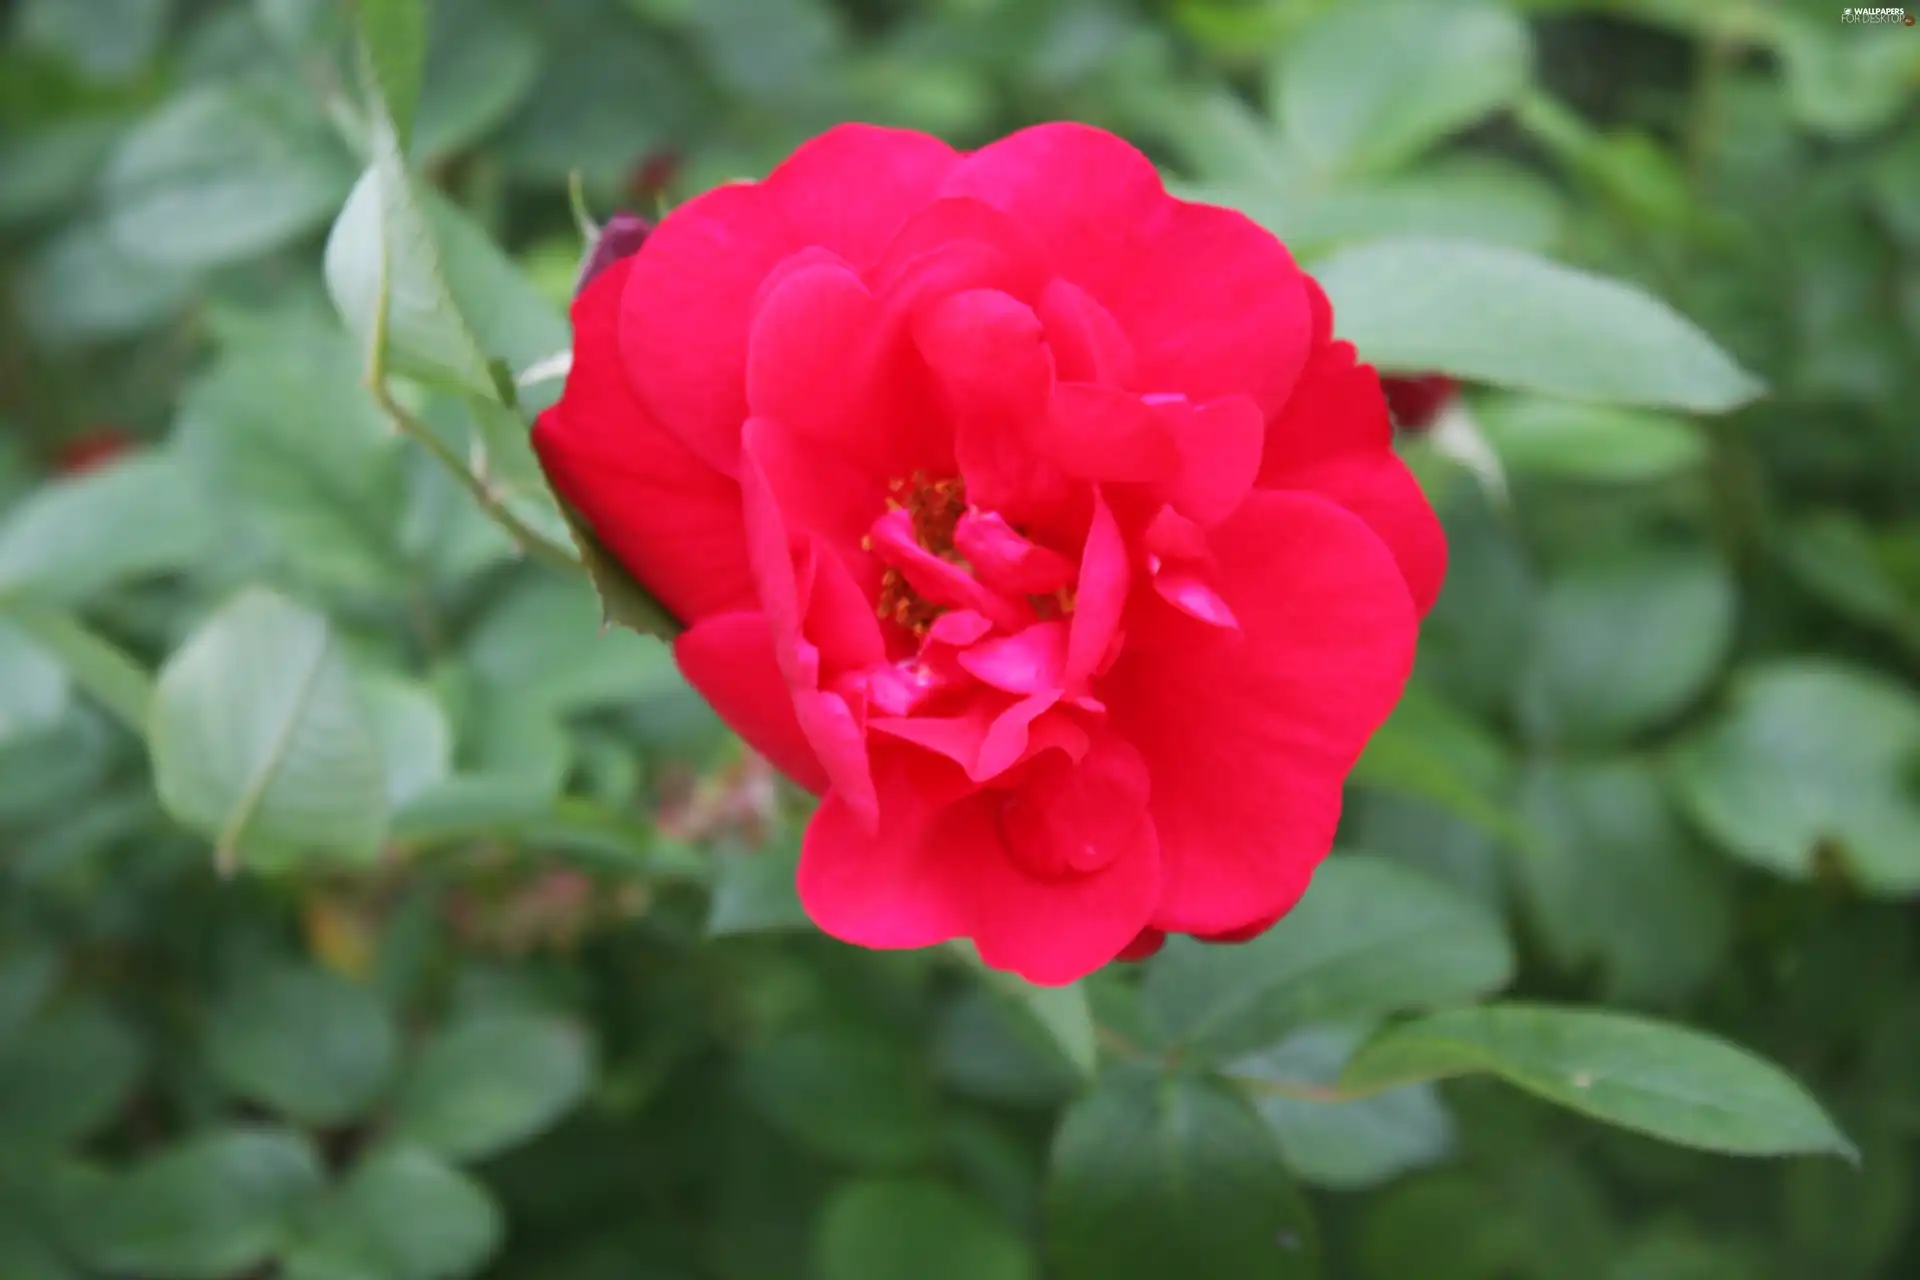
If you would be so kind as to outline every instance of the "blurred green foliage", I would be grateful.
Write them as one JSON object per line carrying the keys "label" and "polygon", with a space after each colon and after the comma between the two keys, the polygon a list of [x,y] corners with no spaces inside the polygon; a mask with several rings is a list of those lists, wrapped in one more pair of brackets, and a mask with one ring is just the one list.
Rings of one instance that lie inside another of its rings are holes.
{"label": "blurred green foliage", "polygon": [[[439,0],[9,0],[0,63],[0,1001],[0,1279],[988,1280],[1315,1275],[1372,1280],[1858,1280],[1920,1274],[1913,1159],[1920,1130],[1920,428],[1920,34],[1852,24],[1821,0]],[[1356,773],[1338,853],[1294,916],[1244,948],[1183,945],[1057,993],[981,975],[966,953],[866,954],[814,934],[790,887],[805,805],[724,734],[651,637],[607,628],[584,578],[519,554],[501,524],[560,546],[568,533],[525,444],[583,247],[568,184],[592,213],[654,209],[772,164],[806,136],[845,118],[912,126],[969,146],[1053,117],[1092,121],[1148,148],[1181,193],[1237,206],[1282,236],[1334,294],[1341,330],[1386,369],[1454,374],[1467,390],[1408,450],[1449,527],[1454,562],[1407,698]],[[1738,1162],[1716,1153],[1857,1152],[1859,1161]]]}

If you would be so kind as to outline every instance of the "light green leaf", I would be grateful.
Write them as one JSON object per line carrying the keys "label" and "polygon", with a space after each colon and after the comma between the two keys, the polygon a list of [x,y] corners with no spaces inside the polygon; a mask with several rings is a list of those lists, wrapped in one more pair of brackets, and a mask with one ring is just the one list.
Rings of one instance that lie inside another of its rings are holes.
{"label": "light green leaf", "polygon": [[1536,611],[1533,645],[1517,681],[1518,718],[1534,740],[1551,744],[1614,744],[1656,727],[1678,714],[1703,693],[1730,651],[1738,596],[1729,570],[1704,552],[1648,549],[1626,557],[1576,567],[1548,584]]}
{"label": "light green leaf", "polygon": [[227,1085],[246,1098],[297,1122],[327,1128],[355,1119],[374,1101],[392,1074],[398,1055],[398,1029],[377,994],[321,970],[289,967],[250,971],[213,1010],[207,1049],[210,1064]]}
{"label": "light green leaf", "polygon": [[1855,1150],[1807,1091],[1776,1067],[1716,1037],[1643,1018],[1589,1011],[1514,1004],[1452,1010],[1391,1028],[1363,1047],[1343,1072],[1341,1086],[1350,1092],[1378,1090],[1410,1082],[1486,1072],[1584,1115],[1680,1144],[1735,1155],[1834,1154],[1852,1158]]}
{"label": "light green leaf", "polygon": [[16,737],[26,737],[55,725],[66,713],[69,703],[69,686],[65,669],[36,642],[4,616],[0,616],[0,743]]}
{"label": "light green leaf", "polygon": [[74,603],[126,579],[183,570],[196,564],[213,543],[217,528],[202,494],[178,459],[167,453],[150,453],[116,461],[103,469],[46,484],[13,508],[0,528],[0,598],[26,593],[43,600]]}
{"label": "light green leaf", "polygon": [[579,1102],[591,1080],[594,1062],[588,1041],[579,1029],[564,1021],[531,1015],[493,1014],[472,1017],[445,1030],[428,1044],[412,1065],[394,1107],[395,1131],[404,1138],[457,1162],[482,1159],[519,1144],[548,1129]]}
{"label": "light green leaf", "polygon": [[122,128],[120,122],[110,118],[71,117],[46,121],[29,130],[17,129],[0,144],[0,226],[9,226],[60,213],[69,206],[78,204]]}
{"label": "light green leaf", "polygon": [[1911,790],[1911,763],[1920,756],[1920,702],[1902,685],[1872,673],[1821,660],[1778,661],[1743,673],[1726,714],[1681,750],[1673,763],[1681,797],[1706,831],[1729,852],[1750,863],[1793,879],[1813,876],[1822,851],[1832,854],[1850,877],[1870,893],[1901,897],[1920,890],[1920,801]]}
{"label": "light green leaf", "polygon": [[99,0],[79,5],[60,0],[26,0],[15,16],[12,33],[22,46],[57,58],[79,70],[88,81],[105,84],[121,83],[135,75],[153,56],[166,33],[173,6],[172,0]]}
{"label": "light green leaf", "polygon": [[1175,937],[1149,965],[1142,993],[1143,1010],[1167,1043],[1194,1047],[1216,1057],[1248,1052],[1307,1022],[1330,1019],[1365,1019],[1394,1011],[1440,1007],[1498,990],[1511,979],[1514,957],[1500,923],[1484,906],[1411,868],[1386,860],[1351,855],[1334,857],[1321,867],[1301,903],[1269,931],[1240,946],[1217,946]]}
{"label": "light green leaf", "polygon": [[1337,333],[1355,343],[1362,358],[1390,371],[1431,372],[1585,401],[1712,412],[1731,410],[1759,395],[1763,387],[1688,320],[1634,286],[1569,268],[1528,253],[1458,240],[1408,238],[1381,241],[1342,252],[1322,264],[1316,273],[1333,301]]}
{"label": "light green leaf", "polygon": [[1172,1275],[1304,1279],[1318,1275],[1318,1240],[1306,1206],[1292,1184],[1276,1143],[1246,1102],[1221,1082],[1189,1076],[1158,1077],[1139,1068],[1117,1072],[1069,1108],[1054,1143],[1046,1197],[1050,1260],[1060,1280],[1152,1280]]}
{"label": "light green leaf", "polygon": [[1324,167],[1355,172],[1390,168],[1514,101],[1529,83],[1531,54],[1527,29],[1511,12],[1491,5],[1405,3],[1378,5],[1345,5],[1327,11],[1288,43],[1277,68],[1272,98],[1289,138]]}
{"label": "light green leaf", "polygon": [[822,1280],[1034,1280],[1038,1269],[1026,1246],[982,1208],[933,1182],[867,1180],[843,1185],[825,1207],[815,1244],[816,1270]]}
{"label": "light green leaf", "polygon": [[1529,908],[1536,937],[1549,956],[1570,972],[1594,964],[1604,972],[1604,989],[1610,999],[1636,1003],[1674,1003],[1693,993],[1714,974],[1731,941],[1732,903],[1724,874],[1689,841],[1652,766],[1638,762],[1575,763],[1542,761],[1525,771],[1518,796],[1521,812],[1541,837],[1538,847],[1508,860],[1512,876]]}
{"label": "light green leaf", "polygon": [[1706,441],[1699,431],[1681,419],[1661,414],[1533,396],[1513,395],[1484,398],[1475,405],[1476,420],[1508,472],[1535,474],[1563,480],[1603,483],[1645,483],[1697,470],[1707,459]]}
{"label": "light green leaf", "polygon": [[1229,1077],[1248,1085],[1256,1108],[1273,1133],[1289,1168],[1303,1182],[1316,1187],[1352,1191],[1373,1188],[1411,1170],[1439,1163],[1452,1152],[1455,1131],[1449,1114],[1431,1084],[1415,1084],[1356,1101],[1330,1102],[1287,1096],[1286,1087],[1302,1085],[1330,1089],[1366,1034],[1353,1028],[1318,1026],[1303,1028],[1275,1046],[1234,1062],[1228,1069]]}
{"label": "light green leaf", "polygon": [[500,1209],[486,1188],[427,1150],[400,1144],[375,1151],[355,1168],[335,1198],[317,1213],[317,1225],[293,1253],[294,1273],[325,1277],[369,1276],[387,1280],[461,1280],[478,1272],[499,1249],[506,1230]]}
{"label": "light green leaf", "polygon": [[94,1004],[60,1008],[21,1028],[0,1047],[0,1150],[12,1156],[57,1150],[94,1133],[119,1113],[138,1078],[142,1057],[139,1041],[113,1016]]}
{"label": "light green leaf", "polygon": [[388,800],[396,815],[396,832],[399,826],[399,814],[408,806],[448,780],[452,772],[453,738],[447,715],[438,698],[426,685],[388,671],[364,672],[359,678],[360,693],[381,746],[381,754],[386,766]]}
{"label": "light green leaf", "polygon": [[155,684],[151,675],[124,652],[64,612],[17,606],[7,614],[0,627],[10,625],[59,663],[73,683],[97,701],[136,734],[145,734]]}
{"label": "light green leaf", "polygon": [[321,1191],[324,1175],[317,1155],[304,1138],[283,1130],[235,1128],[212,1132],[164,1150],[110,1185],[104,1204],[82,1240],[89,1264],[115,1273],[137,1275],[146,1280],[221,1280],[259,1266],[283,1246],[298,1214]]}
{"label": "light green leaf", "polygon": [[378,856],[387,826],[386,784],[380,744],[325,619],[265,590],[252,588],[215,615],[165,665],[157,687],[149,733],[160,800],[178,820],[214,837],[222,864],[286,870],[311,856],[366,864]]}
{"label": "light green leaf", "polygon": [[32,335],[51,347],[102,341],[135,333],[183,309],[198,284],[193,272],[138,259],[123,250],[99,221],[74,224],[38,248],[21,268],[15,289],[21,314]]}
{"label": "light green leaf", "polygon": [[168,100],[159,112],[125,136],[109,160],[101,179],[109,228],[126,253],[171,268],[202,268],[242,260],[276,249],[323,225],[352,185],[353,166],[304,90],[265,80],[200,86]]}
{"label": "light green leaf", "polygon": [[1787,100],[1796,120],[1814,130],[1836,138],[1854,138],[1895,119],[1909,98],[1916,74],[1920,74],[1920,50],[1900,29],[1842,24],[1836,14],[1808,15],[1773,9],[1763,10],[1765,26],[1780,60]]}
{"label": "light green leaf", "polygon": [[924,1158],[934,1143],[934,1098],[907,1051],[894,1042],[848,1031],[807,1029],[788,1032],[748,1050],[741,1061],[740,1088],[749,1102],[766,1118],[807,1147],[841,1161],[867,1167],[903,1167]]}

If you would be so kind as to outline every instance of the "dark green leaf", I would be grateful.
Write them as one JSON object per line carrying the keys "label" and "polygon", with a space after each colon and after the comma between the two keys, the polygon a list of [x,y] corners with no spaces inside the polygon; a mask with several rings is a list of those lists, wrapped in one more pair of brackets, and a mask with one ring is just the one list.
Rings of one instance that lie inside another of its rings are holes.
{"label": "dark green leaf", "polygon": [[209,1030],[208,1054],[211,1065],[235,1092],[294,1121],[321,1127],[335,1126],[360,1116],[387,1084],[397,1060],[398,1032],[390,1015],[375,992],[318,969],[283,968],[252,971],[215,1008]]}
{"label": "dark green leaf", "polygon": [[1485,1072],[1587,1116],[1681,1144],[1735,1155],[1835,1154],[1853,1158],[1853,1147],[1803,1087],[1769,1063],[1717,1038],[1671,1025],[1624,1015],[1514,1004],[1452,1010],[1389,1029],[1359,1051],[1342,1074],[1341,1085],[1349,1091],[1370,1091],[1422,1080]]}
{"label": "dark green leaf", "polygon": [[139,1041],[118,1021],[97,1006],[79,1005],[58,1010],[22,1027],[0,1047],[0,1153],[15,1155],[57,1149],[92,1134],[119,1113],[136,1081],[142,1064]]}
{"label": "dark green leaf", "polygon": [[388,1280],[460,1280],[480,1270],[501,1245],[505,1230],[501,1212],[485,1187],[424,1149],[402,1145],[377,1150],[356,1167],[334,1199],[317,1214],[318,1225],[293,1252],[294,1273],[322,1277],[370,1276]]}
{"label": "dark green leaf", "polygon": [[797,840],[776,843],[766,848],[745,852],[722,852],[715,855],[716,878],[707,923],[707,934],[716,937],[747,933],[796,930],[811,931],[814,927],[800,902],[795,883],[799,851]]}
{"label": "dark green leaf", "polygon": [[356,0],[354,11],[357,19],[362,57],[370,88],[402,147],[408,142],[421,92],[428,41],[427,0]]}
{"label": "dark green leaf", "polygon": [[1637,1003],[1679,1001],[1710,978],[1730,942],[1732,906],[1725,877],[1692,847],[1652,767],[1637,761],[1583,764],[1539,762],[1527,770],[1521,785],[1520,809],[1541,837],[1539,846],[1509,861],[1545,951],[1564,967],[1574,970],[1592,964],[1602,968],[1610,998]]}
{"label": "dark green leaf", "polygon": [[44,649],[5,616],[0,614],[0,742],[27,737],[52,727],[64,716],[69,704],[69,688],[65,670]]}
{"label": "dark green leaf", "polygon": [[1333,858],[1320,869],[1302,902],[1267,933],[1241,946],[1216,946],[1178,937],[1149,965],[1142,1006],[1166,1042],[1196,1047],[1216,1057],[1250,1051],[1307,1022],[1330,1019],[1363,1019],[1398,1010],[1440,1007],[1500,989],[1511,977],[1514,958],[1499,921],[1479,904],[1427,876],[1391,861],[1348,855]]}
{"label": "dark green leaf", "polygon": [[1038,1270],[1026,1246],[979,1207],[935,1183],[873,1180],[847,1184],[826,1205],[816,1241],[816,1264],[821,1280],[1033,1280]]}
{"label": "dark green leaf", "polygon": [[261,1265],[286,1242],[298,1214],[320,1193],[324,1176],[317,1155],[303,1138],[281,1130],[236,1128],[218,1131],[185,1141],[148,1159],[111,1185],[98,1220],[91,1224],[84,1245],[89,1264],[149,1280],[222,1280]]}
{"label": "dark green leaf", "polygon": [[841,1161],[865,1166],[901,1167],[922,1158],[933,1144],[933,1101],[930,1089],[911,1058],[892,1042],[853,1033],[806,1030],[788,1033],[748,1051],[741,1062],[741,1087],[748,1100],[771,1121],[809,1147]]}
{"label": "dark green leaf", "polygon": [[1165,1276],[1302,1278],[1318,1275],[1318,1243],[1312,1219],[1290,1180],[1273,1137],[1245,1102],[1220,1082],[1189,1076],[1157,1077],[1140,1069],[1117,1073],[1069,1109],[1054,1143],[1047,1193],[1049,1253],[1062,1280],[1146,1280]]}
{"label": "dark green leaf", "polygon": [[1700,696],[1725,658],[1732,642],[1737,602],[1735,584],[1726,568],[1703,553],[1647,550],[1627,558],[1578,567],[1549,583],[1537,609],[1533,647],[1518,681],[1519,717],[1535,739],[1552,744],[1612,744],[1659,725]]}
{"label": "dark green leaf", "polygon": [[540,1134],[579,1102],[591,1081],[594,1061],[584,1033],[567,1022],[533,1015],[488,1014],[454,1025],[429,1042],[411,1067],[395,1105],[395,1128],[402,1137],[454,1161],[481,1160]]}

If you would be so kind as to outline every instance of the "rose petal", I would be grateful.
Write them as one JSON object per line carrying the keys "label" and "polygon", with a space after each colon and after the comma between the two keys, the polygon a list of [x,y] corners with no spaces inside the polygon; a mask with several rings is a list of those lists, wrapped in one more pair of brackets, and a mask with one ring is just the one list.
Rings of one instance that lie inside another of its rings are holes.
{"label": "rose petal", "polygon": [[772,630],[766,616],[755,611],[711,615],[680,635],[673,645],[679,669],[727,725],[783,773],[816,795],[826,791],[830,783],[796,717],[793,700],[775,658]]}
{"label": "rose petal", "polygon": [[1330,846],[1340,810],[1342,785],[1365,743],[1396,702],[1411,667],[1416,625],[1412,602],[1392,556],[1359,518],[1324,499],[1304,494],[1256,493],[1210,539],[1221,570],[1216,583],[1240,624],[1239,633],[1206,626],[1171,610],[1139,610],[1129,622],[1129,645],[1102,688],[1115,727],[1143,753],[1152,781],[1151,807],[1163,850],[1166,884],[1152,924],[1171,931],[1206,933],[1235,929],[1290,908]]}

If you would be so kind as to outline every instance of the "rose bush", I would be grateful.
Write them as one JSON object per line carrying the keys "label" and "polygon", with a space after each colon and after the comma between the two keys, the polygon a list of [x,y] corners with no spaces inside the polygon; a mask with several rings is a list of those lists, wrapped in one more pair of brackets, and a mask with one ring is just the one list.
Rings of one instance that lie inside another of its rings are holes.
{"label": "rose bush", "polygon": [[1277,239],[1237,212],[1173,199],[1139,151],[1091,127],[1048,124],[966,155],[920,133],[845,125],[806,145],[762,183],[723,186],[674,211],[632,255],[592,276],[574,305],[575,355],[564,397],[538,422],[534,442],[555,488],[687,629],[674,646],[681,669],[736,731],[824,802],[806,834],[798,882],[806,910],[829,934],[880,949],[973,938],[986,962],[1043,984],[1065,983],[1173,932],[1238,939],[1266,929],[1298,900],[1332,841],[1345,774],[1398,697],[1446,564],[1444,536],[1420,489],[1397,458],[1379,380],[1334,333],[1328,300]]}

